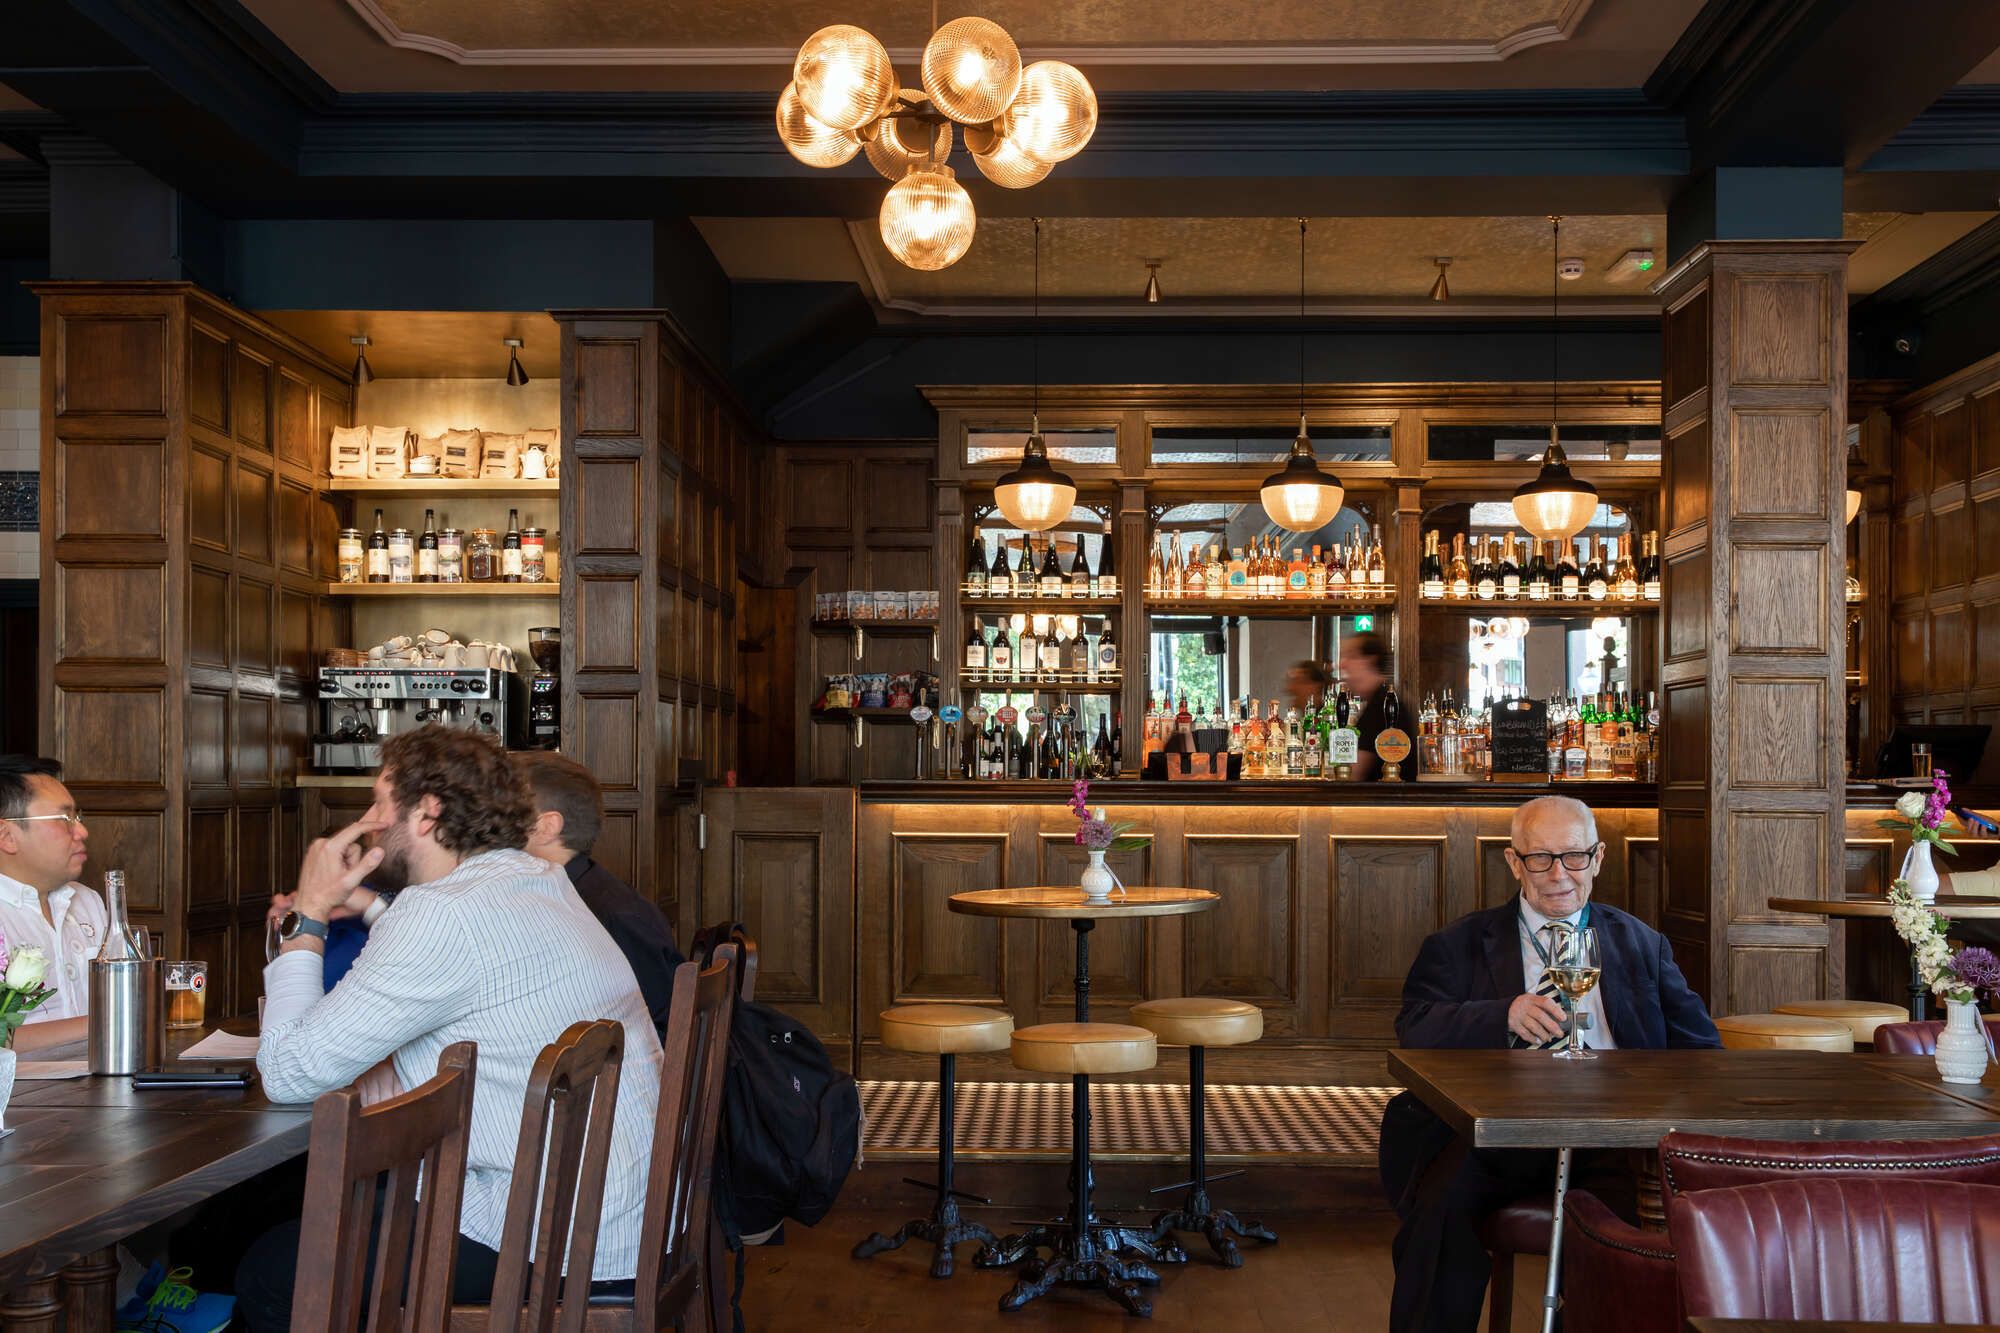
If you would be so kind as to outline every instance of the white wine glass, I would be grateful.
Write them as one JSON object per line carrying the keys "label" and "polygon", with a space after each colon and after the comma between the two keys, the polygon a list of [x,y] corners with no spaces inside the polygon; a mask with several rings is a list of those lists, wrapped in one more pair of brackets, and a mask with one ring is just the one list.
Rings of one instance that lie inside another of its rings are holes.
{"label": "white wine glass", "polygon": [[1568,1044],[1555,1050],[1554,1059],[1585,1060],[1598,1058],[1582,1044],[1581,1001],[1599,984],[1600,972],[1598,943],[1594,930],[1570,928],[1554,931],[1553,949],[1549,966],[1550,979],[1567,1000],[1570,1013],[1570,1032]]}

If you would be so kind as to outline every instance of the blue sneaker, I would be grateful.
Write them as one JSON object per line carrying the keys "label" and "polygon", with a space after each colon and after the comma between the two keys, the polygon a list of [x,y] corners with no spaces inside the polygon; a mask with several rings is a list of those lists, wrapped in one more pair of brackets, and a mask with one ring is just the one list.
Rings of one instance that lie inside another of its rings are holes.
{"label": "blue sneaker", "polygon": [[117,1333],[221,1333],[231,1321],[235,1302],[234,1296],[199,1292],[187,1283],[193,1269],[184,1266],[169,1271],[161,1264],[155,1263],[141,1280],[133,1298],[118,1310],[115,1322]]}

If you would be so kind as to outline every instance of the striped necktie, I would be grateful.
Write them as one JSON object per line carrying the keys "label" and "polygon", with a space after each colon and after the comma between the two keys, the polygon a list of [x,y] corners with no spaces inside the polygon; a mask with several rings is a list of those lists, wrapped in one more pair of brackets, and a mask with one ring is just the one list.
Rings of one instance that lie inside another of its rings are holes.
{"label": "striped necktie", "polygon": [[[1534,994],[1553,1000],[1568,1013],[1571,1007],[1551,978],[1549,969],[1545,966],[1534,989]],[[1569,1040],[1566,1031],[1552,1038],[1533,1044],[1533,1050],[1551,1050]],[[1552,954],[1554,924],[1541,926],[1539,933]],[[1530,1044],[1510,1032],[1510,1044],[1516,1048],[1527,1048]]]}

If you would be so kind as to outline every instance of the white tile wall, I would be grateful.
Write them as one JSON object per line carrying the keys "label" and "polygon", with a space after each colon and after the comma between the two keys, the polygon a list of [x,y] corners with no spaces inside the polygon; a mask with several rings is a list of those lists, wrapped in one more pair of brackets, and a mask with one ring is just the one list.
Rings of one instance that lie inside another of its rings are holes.
{"label": "white tile wall", "polygon": [[[39,409],[39,359],[35,357],[0,357],[0,471],[38,471],[40,454]],[[0,532],[0,579],[39,578],[39,533]]]}

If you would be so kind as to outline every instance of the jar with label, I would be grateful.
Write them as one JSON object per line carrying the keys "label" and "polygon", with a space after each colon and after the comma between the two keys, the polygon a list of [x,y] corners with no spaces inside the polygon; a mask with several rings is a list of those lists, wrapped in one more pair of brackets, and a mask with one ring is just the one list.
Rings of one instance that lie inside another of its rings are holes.
{"label": "jar with label", "polygon": [[490,528],[476,528],[471,530],[469,542],[465,550],[465,569],[466,581],[477,583],[498,581],[499,565],[496,548],[497,530]]}
{"label": "jar with label", "polygon": [[396,528],[389,534],[390,582],[406,584],[415,582],[415,536],[409,528]]}
{"label": "jar with label", "polygon": [[546,558],[546,535],[544,530],[534,527],[520,529],[521,581],[537,583],[547,581]]}
{"label": "jar with label", "polygon": [[360,529],[344,528],[338,533],[338,580],[344,584],[358,584],[363,582],[364,558],[364,539]]}
{"label": "jar with label", "polygon": [[461,529],[447,527],[438,533],[438,582],[443,583],[461,583],[465,581],[464,560],[464,535]]}

